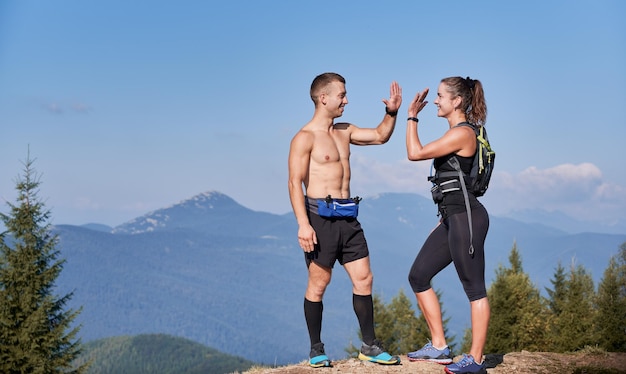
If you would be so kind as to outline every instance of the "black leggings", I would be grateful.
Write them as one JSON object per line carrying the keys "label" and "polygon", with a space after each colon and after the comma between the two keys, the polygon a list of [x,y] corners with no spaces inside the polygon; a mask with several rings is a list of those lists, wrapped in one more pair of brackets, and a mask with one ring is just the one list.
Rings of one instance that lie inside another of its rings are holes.
{"label": "black leggings", "polygon": [[472,210],[474,257],[469,255],[469,230],[467,212],[463,212],[452,215],[445,219],[433,230],[424,243],[411,268],[408,278],[413,291],[417,293],[431,289],[431,279],[453,261],[457,272],[469,301],[474,301],[486,297],[484,245],[489,225],[489,219],[488,214],[484,207],[480,205]]}

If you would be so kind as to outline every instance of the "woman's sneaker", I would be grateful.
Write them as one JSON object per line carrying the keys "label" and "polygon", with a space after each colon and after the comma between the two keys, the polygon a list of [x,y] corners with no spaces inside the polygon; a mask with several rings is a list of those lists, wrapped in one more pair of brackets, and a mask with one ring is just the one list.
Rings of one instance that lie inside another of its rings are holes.
{"label": "woman's sneaker", "polygon": [[371,346],[363,343],[358,357],[360,360],[374,362],[380,364],[389,365],[393,365],[400,364],[401,361],[399,356],[391,356],[389,353],[385,352],[381,342],[376,339]]}
{"label": "woman's sneaker", "polygon": [[310,366],[314,368],[324,367],[328,367],[332,366],[331,360],[325,355],[324,344],[320,342],[313,345],[311,348],[309,363],[309,367]]}
{"label": "woman's sneaker", "polygon": [[464,354],[460,361],[449,365],[445,367],[445,372],[449,374],[465,373],[480,374],[487,374],[486,367],[484,362],[480,364],[476,363],[472,355]]}
{"label": "woman's sneaker", "polygon": [[446,346],[445,348],[440,350],[434,347],[430,341],[420,349],[416,351],[408,353],[407,356],[410,361],[428,361],[435,362],[441,364],[448,364],[452,363],[453,359],[449,347]]}

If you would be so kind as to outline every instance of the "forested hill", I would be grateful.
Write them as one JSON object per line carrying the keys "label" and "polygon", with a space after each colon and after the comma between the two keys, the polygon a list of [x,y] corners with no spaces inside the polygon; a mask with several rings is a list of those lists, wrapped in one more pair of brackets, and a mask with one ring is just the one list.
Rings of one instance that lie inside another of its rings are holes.
{"label": "forested hill", "polygon": [[187,339],[160,334],[146,334],[146,335],[114,337],[96,340],[85,344],[81,355],[75,363],[79,365],[85,362],[92,362],[88,374],[117,374],[122,373],[145,374],[151,373],[168,374],[222,374],[245,371],[257,364],[242,358],[226,354]]}

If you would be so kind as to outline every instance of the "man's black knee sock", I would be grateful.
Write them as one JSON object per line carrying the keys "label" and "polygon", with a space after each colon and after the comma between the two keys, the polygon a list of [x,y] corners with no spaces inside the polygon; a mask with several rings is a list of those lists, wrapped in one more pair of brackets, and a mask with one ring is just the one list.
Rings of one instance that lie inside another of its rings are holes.
{"label": "man's black knee sock", "polygon": [[364,296],[353,294],[353,307],[359,321],[363,342],[368,345],[372,345],[375,339],[374,322],[373,300],[371,295]]}
{"label": "man's black knee sock", "polygon": [[312,302],[304,298],[304,310],[305,318],[307,325],[311,342],[311,346],[317,343],[321,342],[322,314],[323,310],[323,302]]}

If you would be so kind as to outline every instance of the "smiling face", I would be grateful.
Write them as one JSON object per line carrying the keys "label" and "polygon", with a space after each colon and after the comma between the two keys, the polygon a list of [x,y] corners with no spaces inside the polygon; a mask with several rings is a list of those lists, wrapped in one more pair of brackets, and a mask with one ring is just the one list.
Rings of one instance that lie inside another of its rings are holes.
{"label": "smiling face", "polygon": [[343,113],[345,105],[348,105],[347,94],[345,84],[339,81],[334,81],[327,85],[327,86],[323,93],[320,96],[320,102],[332,116],[334,118],[340,117]]}
{"label": "smiling face", "polygon": [[438,109],[437,116],[446,118],[452,114],[456,108],[460,105],[461,99],[459,96],[453,97],[448,89],[448,85],[444,83],[440,83],[438,87],[437,96],[434,102]]}

